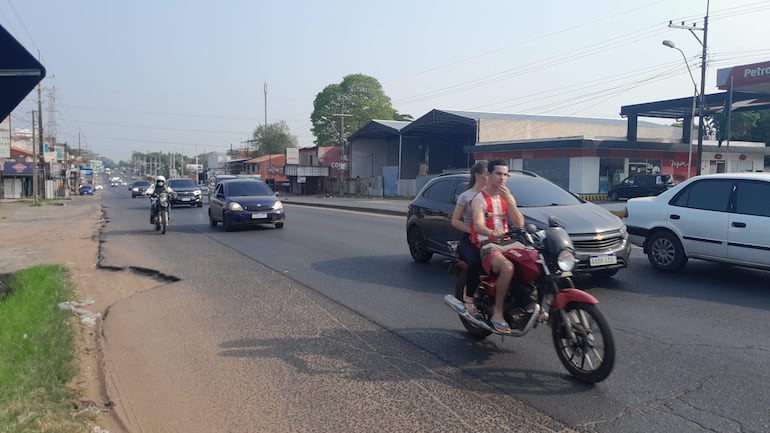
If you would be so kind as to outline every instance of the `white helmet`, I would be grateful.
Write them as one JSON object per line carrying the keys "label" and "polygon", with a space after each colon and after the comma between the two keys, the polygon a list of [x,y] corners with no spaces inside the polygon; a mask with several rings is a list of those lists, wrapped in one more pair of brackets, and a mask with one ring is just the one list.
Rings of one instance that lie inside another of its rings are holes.
{"label": "white helmet", "polygon": [[166,182],[166,178],[164,176],[160,175],[156,177],[156,183],[164,183]]}

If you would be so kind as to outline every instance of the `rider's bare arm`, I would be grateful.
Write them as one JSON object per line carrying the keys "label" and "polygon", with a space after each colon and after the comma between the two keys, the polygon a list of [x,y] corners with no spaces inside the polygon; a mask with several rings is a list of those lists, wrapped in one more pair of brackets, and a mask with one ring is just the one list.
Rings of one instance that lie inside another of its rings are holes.
{"label": "rider's bare arm", "polygon": [[484,218],[485,209],[485,205],[482,201],[473,199],[471,203],[474,228],[479,235],[490,237],[499,237],[503,235],[504,231],[500,229],[496,230],[492,230],[486,226]]}
{"label": "rider's bare arm", "polygon": [[462,220],[464,211],[466,206],[470,206],[470,203],[464,205],[456,204],[451,220],[451,223],[454,228],[462,232],[466,233],[470,233],[470,229]]}

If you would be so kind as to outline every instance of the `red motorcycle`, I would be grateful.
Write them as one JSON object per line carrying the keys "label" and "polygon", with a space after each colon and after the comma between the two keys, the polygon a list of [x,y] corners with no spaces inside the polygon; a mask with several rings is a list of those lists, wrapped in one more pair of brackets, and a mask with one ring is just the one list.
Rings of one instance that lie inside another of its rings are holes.
{"label": "red motorcycle", "polygon": [[481,275],[475,298],[476,315],[471,315],[463,303],[467,265],[457,254],[458,241],[452,241],[448,243],[455,256],[450,268],[457,281],[454,295],[445,295],[444,302],[457,313],[468,332],[476,338],[483,339],[492,334],[505,336],[522,337],[541,323],[547,323],[551,329],[552,340],[559,359],[569,373],[579,380],[590,383],[600,382],[610,374],[614,365],[615,345],[609,324],[597,306],[599,302],[596,298],[574,286],[571,272],[576,263],[572,242],[566,233],[552,217],[546,230],[539,230],[533,225],[510,232],[498,242],[502,244],[517,243],[503,254],[514,263],[514,273],[504,304],[504,315],[511,328],[511,333],[498,332],[491,323],[496,291],[496,275]]}

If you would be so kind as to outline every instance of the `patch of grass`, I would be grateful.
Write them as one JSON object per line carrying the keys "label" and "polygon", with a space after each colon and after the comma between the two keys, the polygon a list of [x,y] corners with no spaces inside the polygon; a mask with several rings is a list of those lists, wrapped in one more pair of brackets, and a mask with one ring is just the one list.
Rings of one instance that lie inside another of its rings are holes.
{"label": "patch of grass", "polygon": [[45,265],[26,269],[13,274],[6,284],[10,287],[7,296],[0,298],[0,433],[27,433],[44,431],[66,433],[88,432],[88,420],[83,417],[74,417],[72,402],[77,398],[77,392],[67,386],[77,371],[74,343],[74,332],[70,323],[70,313],[57,308],[58,303],[71,300],[74,293],[73,286],[65,267]]}

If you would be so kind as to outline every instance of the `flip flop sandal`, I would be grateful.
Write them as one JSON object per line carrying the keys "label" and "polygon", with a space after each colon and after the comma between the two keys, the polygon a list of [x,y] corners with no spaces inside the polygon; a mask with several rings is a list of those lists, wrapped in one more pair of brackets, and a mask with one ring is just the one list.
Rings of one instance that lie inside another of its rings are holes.
{"label": "flip flop sandal", "polygon": [[465,297],[464,300],[464,305],[469,314],[473,316],[477,316],[479,314],[477,309],[474,303],[474,298]]}
{"label": "flip flop sandal", "polygon": [[509,334],[511,333],[511,329],[510,327],[506,321],[498,321],[492,320],[491,322],[495,330],[501,333],[505,334]]}

